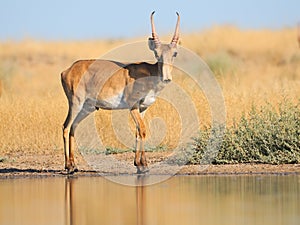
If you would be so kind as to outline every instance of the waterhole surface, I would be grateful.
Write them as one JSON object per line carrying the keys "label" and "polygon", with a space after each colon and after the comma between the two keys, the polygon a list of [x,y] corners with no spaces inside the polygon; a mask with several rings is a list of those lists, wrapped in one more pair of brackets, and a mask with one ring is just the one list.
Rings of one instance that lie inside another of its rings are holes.
{"label": "waterhole surface", "polygon": [[143,186],[143,182],[149,178],[141,176],[129,179],[136,179],[137,187],[120,185],[102,177],[89,177],[67,178],[62,177],[52,178],[40,178],[4,179],[0,180],[0,224],[10,225],[61,224],[65,225],[120,224],[135,224],[139,225],[150,224],[167,224],[180,225],[184,224],[195,225],[226,224],[230,225],[239,224],[262,224],[266,225],[287,224],[299,224],[300,218],[300,176],[293,175],[285,176],[256,176],[175,176],[164,182],[148,186]]}

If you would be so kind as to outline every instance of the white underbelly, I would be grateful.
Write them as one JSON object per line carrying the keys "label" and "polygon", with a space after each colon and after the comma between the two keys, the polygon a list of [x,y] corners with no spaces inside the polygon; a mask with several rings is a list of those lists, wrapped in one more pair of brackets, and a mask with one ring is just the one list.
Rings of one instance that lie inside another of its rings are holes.
{"label": "white underbelly", "polygon": [[97,107],[104,109],[124,109],[128,108],[128,104],[124,101],[123,95],[124,96],[123,92],[122,92],[119,94],[106,99],[97,100]]}
{"label": "white underbelly", "polygon": [[158,93],[156,93],[152,90],[144,97],[143,101],[142,101],[140,106],[143,107],[148,107],[154,103],[156,99],[156,95],[157,97]]}
{"label": "white underbelly", "polygon": [[129,97],[130,101],[128,103],[125,99],[124,96],[124,92],[121,92],[121,93],[106,99],[98,99],[96,105],[98,107],[104,109],[126,109],[131,107],[137,103],[139,103],[141,107],[146,108],[153,104],[155,102],[156,98],[159,93],[152,90],[150,90],[146,95],[136,98],[137,96],[132,97],[134,96]]}

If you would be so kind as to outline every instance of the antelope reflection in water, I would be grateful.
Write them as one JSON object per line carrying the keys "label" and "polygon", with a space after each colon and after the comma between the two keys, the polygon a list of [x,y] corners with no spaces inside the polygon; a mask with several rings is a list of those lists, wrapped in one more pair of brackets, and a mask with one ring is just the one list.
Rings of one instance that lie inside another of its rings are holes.
{"label": "antelope reflection in water", "polygon": [[143,225],[145,224],[146,204],[145,188],[146,188],[144,184],[145,184],[145,175],[137,175],[136,190],[136,198],[137,216],[137,225]]}
{"label": "antelope reflection in water", "polygon": [[[94,222],[101,223],[107,220],[114,221],[118,221],[122,220],[122,218],[126,220],[126,223],[130,221],[134,221],[138,225],[142,225],[146,224],[146,195],[145,191],[146,189],[145,185],[147,177],[147,175],[137,175],[136,180],[136,185],[133,190],[132,187],[127,187],[120,185],[120,189],[126,188],[126,189],[115,194],[117,195],[121,194],[122,198],[118,198],[122,201],[127,201],[133,197],[134,191],[136,200],[134,205],[125,209],[123,208],[125,204],[123,202],[121,209],[122,213],[121,218],[112,218],[114,215],[114,213],[118,214],[118,212],[102,212],[105,210],[114,210],[119,211],[121,210],[111,206],[110,204],[119,204],[113,199],[109,202],[105,199],[104,195],[106,190],[100,190],[99,185],[96,191],[100,193],[92,193],[86,189],[88,188],[82,189],[82,185],[76,177],[67,177],[65,180],[65,188],[64,192],[65,194],[64,198],[65,204],[65,225],[88,224],[94,221]],[[123,191],[128,191],[130,198],[124,198],[123,194]],[[130,219],[125,217],[130,214]],[[128,206],[132,203],[128,202]],[[109,195],[110,199],[113,196]],[[85,186],[88,187],[87,182]],[[104,179],[103,177],[98,179]],[[107,214],[113,214],[110,216]],[[130,210],[135,208],[135,210]],[[135,212],[135,214],[130,212]]]}
{"label": "antelope reflection in water", "polygon": [[68,176],[65,180],[65,224],[68,225],[73,225],[74,217],[73,213],[74,207],[74,201],[73,197],[74,195],[73,190],[74,178],[68,178]]}

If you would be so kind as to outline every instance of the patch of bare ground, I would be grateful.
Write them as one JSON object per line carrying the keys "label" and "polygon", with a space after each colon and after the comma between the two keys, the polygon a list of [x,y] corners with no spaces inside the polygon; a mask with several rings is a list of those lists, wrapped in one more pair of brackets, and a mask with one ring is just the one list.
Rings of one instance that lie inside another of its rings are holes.
{"label": "patch of bare ground", "polygon": [[[0,163],[0,179],[11,178],[21,178],[25,177],[32,178],[60,176],[66,176],[68,175],[64,169],[64,157],[62,152],[58,151],[54,151],[50,154],[24,154],[20,153],[10,154],[5,158],[1,158]],[[284,175],[295,174],[300,175],[300,164],[283,164],[279,165],[263,164],[229,164],[225,165],[183,165],[176,175]],[[91,168],[85,161],[84,158],[77,153],[76,160],[79,171],[72,175],[75,176],[98,176],[101,174]],[[168,154],[161,152],[152,152],[147,154],[149,163],[151,165],[164,160]],[[129,163],[133,162],[134,155],[133,151],[121,154],[114,154],[113,156],[115,159]],[[113,169],[113,166],[110,174],[118,174],[119,172],[117,168]]]}

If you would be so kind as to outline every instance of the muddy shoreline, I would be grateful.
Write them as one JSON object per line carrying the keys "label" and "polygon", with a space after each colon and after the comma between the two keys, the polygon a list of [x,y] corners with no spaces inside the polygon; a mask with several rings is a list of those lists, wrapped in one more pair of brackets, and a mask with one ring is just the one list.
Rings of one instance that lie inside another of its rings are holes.
{"label": "muddy shoreline", "polygon": [[[235,164],[233,165],[209,165],[205,170],[199,169],[199,165],[187,165],[182,167],[175,175],[184,175],[188,176],[192,175],[209,176],[222,176],[261,175],[300,175],[300,165],[298,164],[268,165],[270,164]],[[28,178],[67,177],[90,177],[105,176],[132,176],[137,174],[131,173],[131,174],[107,173],[103,173],[98,171],[90,170],[79,170],[72,174],[68,174],[65,170],[59,169],[35,169],[5,168],[0,168],[0,179]]]}
{"label": "muddy shoreline", "polygon": [[[54,154],[20,154],[20,153],[8,155],[0,161],[0,179],[23,178],[61,177],[68,176],[76,177],[85,176],[95,176],[136,175],[136,169],[132,166],[131,170],[127,172],[126,170],[122,172],[116,168],[108,170],[110,172],[98,170],[98,172],[91,168],[81,156],[77,153],[76,160],[79,171],[71,175],[68,174],[64,169],[64,158],[62,152],[54,152]],[[282,164],[278,165],[264,164],[227,164],[225,165],[207,165],[203,166],[195,165],[186,165],[179,168],[175,175],[209,175],[214,176],[237,175],[300,175],[300,164]],[[120,154],[114,155],[115,159],[123,161],[131,165],[133,157],[133,153],[129,153],[125,154]],[[149,166],[157,163],[158,159],[163,159],[164,157],[159,153],[154,154],[149,154]],[[167,172],[162,171],[163,175]],[[159,171],[157,175],[161,175]]]}

